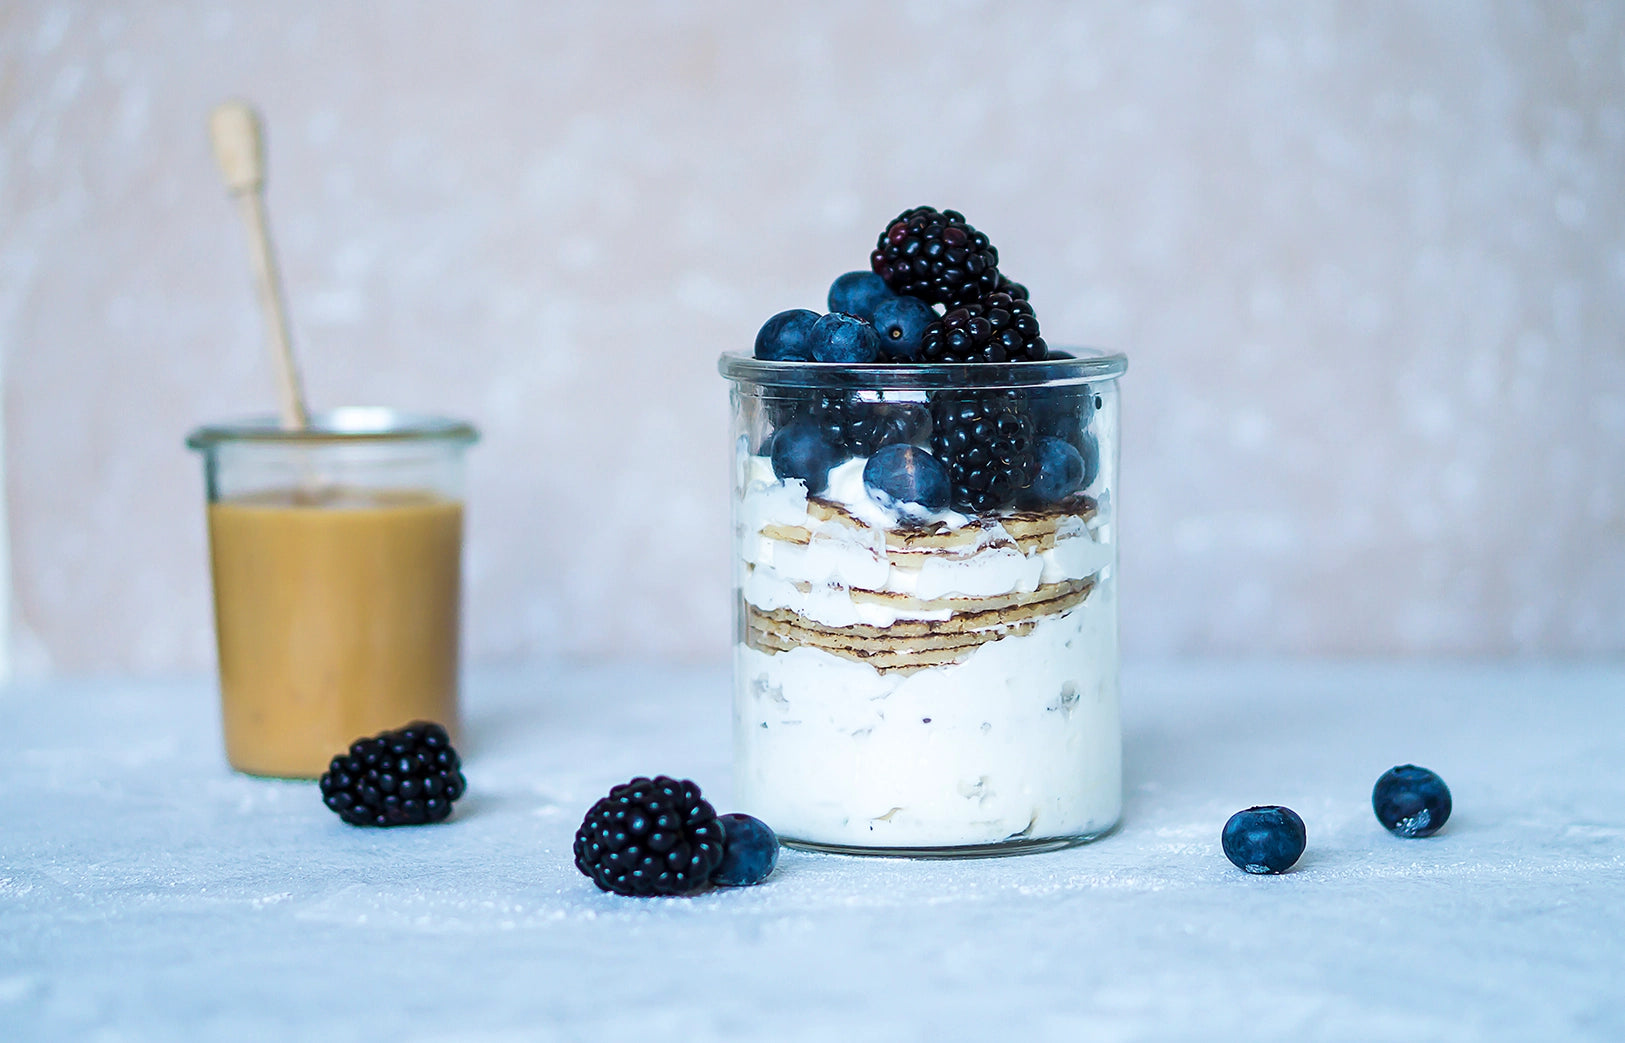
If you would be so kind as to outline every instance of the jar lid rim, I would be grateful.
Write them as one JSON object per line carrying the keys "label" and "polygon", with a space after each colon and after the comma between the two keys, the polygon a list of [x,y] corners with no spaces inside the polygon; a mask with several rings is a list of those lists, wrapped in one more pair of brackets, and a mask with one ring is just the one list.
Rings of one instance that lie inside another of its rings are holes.
{"label": "jar lid rim", "polygon": [[190,448],[204,450],[224,443],[247,442],[287,444],[311,444],[392,441],[447,441],[468,445],[478,440],[480,434],[473,425],[465,421],[435,415],[401,411],[386,407],[341,407],[311,414],[308,426],[302,429],[285,429],[277,416],[260,416],[200,426],[189,433],[185,442]]}
{"label": "jar lid rim", "polygon": [[718,360],[719,373],[736,382],[795,387],[836,387],[854,389],[971,389],[1020,388],[1075,385],[1117,379],[1128,369],[1126,355],[1085,348],[1068,349],[1067,354],[1039,361],[1000,363],[929,364],[854,364],[764,360],[743,352],[724,352]]}

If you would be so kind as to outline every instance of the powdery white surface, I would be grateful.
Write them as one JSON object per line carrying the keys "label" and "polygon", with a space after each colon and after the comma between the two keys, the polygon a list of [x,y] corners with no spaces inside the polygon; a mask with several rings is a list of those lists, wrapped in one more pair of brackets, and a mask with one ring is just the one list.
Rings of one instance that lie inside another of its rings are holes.
{"label": "powdery white surface", "polygon": [[[916,862],[786,853],[766,886],[685,900],[633,901],[597,893],[570,865],[570,838],[584,808],[613,783],[643,770],[692,775],[725,810],[729,796],[729,683],[725,670],[561,669],[475,677],[470,686],[469,796],[444,827],[370,832],[346,827],[320,805],[314,786],[233,776],[218,751],[211,684],[55,683],[0,692],[0,1039],[240,1039],[962,1039],[1597,1039],[1625,1039],[1625,666],[1563,669],[1232,666],[1125,671],[1125,826],[1085,849],[999,860]],[[1307,820],[1310,848],[1296,870],[1282,877],[1248,878],[1222,859],[1217,835],[1230,811],[1267,801],[1290,804]],[[1440,837],[1415,842],[1388,837],[1370,815],[1369,788],[1382,769],[1407,760],[1435,767],[1452,786],[1457,811]]]}

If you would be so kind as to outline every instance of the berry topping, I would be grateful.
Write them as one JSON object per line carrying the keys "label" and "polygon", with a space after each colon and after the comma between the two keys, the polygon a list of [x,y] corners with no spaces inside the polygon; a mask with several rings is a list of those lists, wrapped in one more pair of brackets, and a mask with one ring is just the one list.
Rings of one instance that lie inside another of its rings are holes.
{"label": "berry topping", "polygon": [[[1036,432],[1039,436],[1058,438],[1071,444],[1082,453],[1084,432],[1095,415],[1094,391],[1087,386],[1036,387],[1029,392],[1029,407],[1033,417]],[[1048,357],[1054,359],[1059,353],[1051,351]]]}
{"label": "berry topping", "polygon": [[694,894],[708,886],[712,875],[723,860],[723,830],[713,809],[693,782],[659,775],[653,779],[640,777],[615,787],[589,809],[574,837],[575,866],[602,890],[628,896],[678,896]]}
{"label": "berry topping", "polygon": [[724,850],[722,861],[712,873],[710,879],[712,883],[727,886],[749,886],[761,883],[775,868],[779,855],[780,847],[777,835],[763,821],[745,814],[731,813],[717,817],[723,830]]}
{"label": "berry topping", "polygon": [[828,310],[833,313],[843,313],[857,316],[866,320],[872,320],[876,307],[884,300],[895,295],[882,279],[872,271],[852,271],[839,276],[830,287],[827,299]]}
{"label": "berry topping", "polygon": [[969,394],[942,392],[933,397],[931,447],[934,455],[947,467],[951,484],[951,505],[957,509],[976,513],[998,510],[1011,505],[1031,484],[1036,468],[1036,441],[1031,418],[1025,407],[1024,399],[1016,392]]}
{"label": "berry topping", "polygon": [[808,336],[808,343],[813,361],[852,364],[875,362],[880,353],[880,339],[873,326],[854,315],[833,312],[817,319]]}
{"label": "berry topping", "polygon": [[871,257],[871,266],[894,292],[953,308],[977,300],[998,287],[998,254],[985,235],[966,223],[963,215],[951,210],[941,212],[923,205],[901,213],[880,235]]}
{"label": "berry topping", "polygon": [[1030,489],[1030,498],[1041,507],[1056,504],[1085,487],[1086,464],[1082,454],[1072,445],[1058,438],[1040,436],[1037,440],[1036,469]]}
{"label": "berry topping", "polygon": [[927,328],[939,318],[936,311],[927,303],[917,298],[902,296],[891,296],[877,305],[872,316],[872,322],[879,336],[881,353],[890,361],[916,361],[919,356],[923,336]]}
{"label": "berry topping", "polygon": [[1279,806],[1257,806],[1238,812],[1227,821],[1222,832],[1222,844],[1225,855],[1237,867],[1254,874],[1271,874],[1284,872],[1297,862],[1306,847],[1306,829],[1302,819],[1293,810]]}
{"label": "berry topping", "polygon": [[776,432],[770,442],[768,451],[776,477],[783,479],[799,479],[805,482],[809,493],[816,494],[827,488],[829,471],[847,457],[813,418],[803,417],[794,420]]}
{"label": "berry topping", "polygon": [[975,303],[955,308],[927,327],[922,337],[919,360],[930,363],[946,363],[1038,361],[1047,358],[1048,348],[1040,334],[1038,322],[1029,302],[1003,293],[993,293]]}
{"label": "berry topping", "polygon": [[1435,833],[1447,822],[1452,810],[1452,798],[1448,788],[1440,776],[1428,769],[1412,765],[1393,767],[1379,778],[1373,789],[1372,802],[1376,816],[1383,826],[1395,835],[1408,838],[1425,837]]}
{"label": "berry topping", "polygon": [[766,321],[757,334],[754,349],[754,356],[760,359],[776,361],[811,361],[813,356],[808,337],[819,317],[816,313],[806,309],[793,309],[778,313]]}
{"label": "berry topping", "polygon": [[1079,440],[1078,446],[1084,466],[1084,471],[1079,489],[1087,489],[1092,486],[1099,472],[1100,456],[1098,441],[1094,434],[1084,431]]}
{"label": "berry topping", "polygon": [[[1000,272],[995,288],[995,292],[1005,293],[1018,300],[1029,300],[1029,292],[1026,286],[1008,278]],[[1072,357],[1068,355],[1064,357]]]}
{"label": "berry topping", "polygon": [[915,446],[893,444],[880,449],[871,456],[864,467],[863,479],[866,492],[881,506],[894,509],[903,504],[915,505],[928,511],[940,511],[948,506],[950,499],[950,481],[947,469],[931,454]]}
{"label": "berry topping", "polygon": [[384,827],[433,823],[447,819],[452,805],[467,789],[459,758],[444,728],[437,723],[418,721],[398,729],[354,741],[346,754],[334,757],[319,782],[324,804],[351,825]]}

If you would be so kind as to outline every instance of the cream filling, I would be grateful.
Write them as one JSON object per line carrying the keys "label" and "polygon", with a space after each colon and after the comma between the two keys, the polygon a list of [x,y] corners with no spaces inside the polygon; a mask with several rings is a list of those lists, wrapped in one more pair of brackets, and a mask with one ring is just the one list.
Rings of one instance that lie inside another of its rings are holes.
{"label": "cream filling", "polygon": [[1085,836],[1107,830],[1120,815],[1121,779],[1117,641],[1113,584],[1109,577],[1076,609],[1042,622],[1028,634],[988,642],[958,664],[883,674],[866,665],[806,645],[773,655],[741,644],[735,650],[735,768],[738,805],[792,839],[845,846],[898,848],[988,844],[1009,840]]}
{"label": "cream filling", "polygon": [[[745,600],[762,611],[789,609],[830,627],[860,623],[884,627],[898,620],[948,619],[948,611],[853,603],[847,588],[904,595],[923,601],[1030,593],[1042,585],[1094,577],[1113,563],[1113,548],[1097,538],[1097,530],[1082,518],[1062,519],[1053,548],[1026,555],[1000,525],[984,529],[973,550],[918,554],[919,567],[895,566],[886,555],[885,531],[901,524],[898,514],[870,500],[862,486],[863,459],[853,459],[834,469],[824,498],[839,504],[865,525],[860,528],[835,520],[821,521],[808,514],[808,493],[803,480],[777,480],[767,457],[752,456],[741,462],[743,484],[738,539],[742,559],[751,566],[741,580]],[[799,544],[764,536],[768,525],[803,528],[811,532],[808,544]],[[929,519],[955,528],[971,521],[957,512],[940,512]]]}

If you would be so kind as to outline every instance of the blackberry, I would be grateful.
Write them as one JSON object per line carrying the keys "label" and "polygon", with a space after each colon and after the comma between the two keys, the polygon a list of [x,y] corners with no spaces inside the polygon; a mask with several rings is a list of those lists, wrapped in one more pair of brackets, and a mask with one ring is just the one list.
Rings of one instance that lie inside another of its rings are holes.
{"label": "blackberry", "polygon": [[1011,505],[1030,486],[1037,471],[1037,444],[1031,415],[1020,391],[1004,391],[972,394],[939,392],[932,402],[931,451],[948,470],[951,486],[951,503],[955,509],[977,513],[999,510]]}
{"label": "blackberry", "polygon": [[1005,293],[1015,299],[1024,301],[1029,300],[1029,292],[1026,286],[1010,279],[1001,272],[994,288],[994,292]]}
{"label": "blackberry", "polygon": [[998,251],[990,244],[986,235],[967,224],[962,214],[952,210],[940,211],[923,205],[903,212],[882,232],[871,255],[871,267],[896,294],[915,297],[952,308],[975,301],[998,288]]}
{"label": "blackberry", "polygon": [[699,787],[691,781],[661,776],[636,778],[612,788],[608,796],[597,801],[586,814],[574,837],[574,865],[603,890],[626,896],[683,896],[703,891],[724,857],[724,831],[711,804],[702,798]]}
{"label": "blackberry", "polygon": [[466,784],[457,755],[444,728],[437,723],[420,721],[353,742],[347,753],[334,757],[319,782],[324,803],[347,823],[362,826],[418,825],[442,821],[450,814],[452,804],[465,792]]}
{"label": "blackberry", "polygon": [[1041,336],[1037,319],[1030,303],[1005,293],[992,293],[975,303],[955,308],[927,327],[922,337],[919,356],[925,363],[996,363],[1044,360],[1049,349]]}

